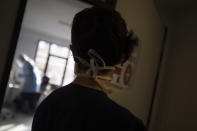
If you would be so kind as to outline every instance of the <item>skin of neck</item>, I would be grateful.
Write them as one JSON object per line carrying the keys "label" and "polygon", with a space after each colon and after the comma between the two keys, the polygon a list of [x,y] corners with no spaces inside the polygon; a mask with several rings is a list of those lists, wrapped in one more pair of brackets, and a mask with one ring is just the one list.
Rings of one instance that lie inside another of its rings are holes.
{"label": "skin of neck", "polygon": [[[101,86],[92,76],[88,75],[83,75],[87,73],[88,72],[84,70],[82,71],[81,69],[80,71],[77,75],[76,80],[75,78],[74,83],[90,88],[105,92],[106,94],[106,90],[105,87]],[[112,77],[113,73],[113,71],[109,71],[103,75],[106,76],[106,75],[110,77]],[[105,80],[100,80],[103,81],[105,84],[106,80]]]}

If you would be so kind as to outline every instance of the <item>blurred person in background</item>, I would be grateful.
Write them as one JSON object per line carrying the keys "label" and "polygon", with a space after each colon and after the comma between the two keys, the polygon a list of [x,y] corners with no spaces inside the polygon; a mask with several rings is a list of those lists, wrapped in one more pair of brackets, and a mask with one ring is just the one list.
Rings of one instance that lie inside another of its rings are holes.
{"label": "blurred person in background", "polygon": [[[33,61],[29,57],[24,54],[21,54],[18,59],[22,65],[22,73],[20,74],[19,75],[20,78],[23,78],[23,84],[21,84],[21,93],[16,98],[14,101],[14,102],[16,106],[16,110],[28,113],[32,113],[35,109],[40,95],[40,85],[41,81],[39,72]],[[27,107],[28,107],[28,109],[24,108]]]}

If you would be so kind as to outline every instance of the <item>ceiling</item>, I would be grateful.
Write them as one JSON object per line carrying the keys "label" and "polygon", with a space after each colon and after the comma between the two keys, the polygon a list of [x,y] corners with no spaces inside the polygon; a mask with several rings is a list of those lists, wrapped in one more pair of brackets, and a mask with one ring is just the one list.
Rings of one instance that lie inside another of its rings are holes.
{"label": "ceiling", "polygon": [[[65,40],[70,41],[71,37],[71,33],[70,32],[72,20],[75,14],[81,10],[85,8],[92,6],[90,5],[77,0],[28,0],[22,26],[23,28],[27,28],[37,32],[43,33],[49,36],[51,36]],[[168,21],[173,19],[175,15],[179,14],[182,12],[193,9],[193,10],[197,10],[197,0],[155,0],[156,5],[161,17],[162,21],[164,21],[164,23],[168,23]]]}
{"label": "ceiling", "polygon": [[81,10],[85,8],[90,7],[91,6],[87,4],[76,0],[28,0],[22,25],[22,28],[27,28],[37,32],[44,33],[44,34],[69,41],[70,41],[71,37],[70,32],[72,20],[75,14]]}

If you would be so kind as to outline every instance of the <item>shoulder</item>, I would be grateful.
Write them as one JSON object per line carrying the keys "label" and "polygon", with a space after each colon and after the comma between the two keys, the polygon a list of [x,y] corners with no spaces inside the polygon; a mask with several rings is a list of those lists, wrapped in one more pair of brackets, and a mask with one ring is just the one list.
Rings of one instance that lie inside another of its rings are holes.
{"label": "shoulder", "polygon": [[[87,88],[80,87],[79,89],[77,85],[70,84],[65,87],[62,87],[58,89],[53,92],[41,103],[36,112],[34,118],[34,123],[35,127],[41,123],[41,122],[38,121],[43,121],[49,123],[51,122],[52,118],[60,117],[67,111],[66,113],[70,113],[75,119],[78,114],[77,118],[82,119],[84,119],[85,124],[89,130],[96,130],[94,131],[106,129],[112,130],[110,129],[114,128],[112,129],[125,130],[130,130],[145,131],[145,129],[142,122],[136,117],[130,111],[116,103],[105,95],[104,94],[94,90],[91,90]],[[59,114],[53,112],[60,112],[61,116],[56,116]],[[98,128],[98,122],[100,126]]]}
{"label": "shoulder", "polygon": [[58,101],[60,102],[63,101],[61,100],[65,98],[62,98],[66,96],[66,94],[70,93],[68,91],[71,86],[71,84],[68,85],[64,87],[61,87],[57,89],[56,89],[49,94],[43,101],[40,106],[50,104],[58,104],[57,100]]}
{"label": "shoulder", "polygon": [[146,129],[142,121],[133,114],[127,109],[118,104],[109,98],[107,96],[104,101],[102,101],[103,104],[99,106],[97,105],[95,106],[96,110],[95,108],[96,113],[91,111],[88,113],[90,113],[89,120],[92,126],[96,128],[96,124],[101,123],[99,124],[104,125],[100,128],[105,127],[110,129],[113,127],[115,128],[113,129],[123,130],[146,131]]}
{"label": "shoulder", "polygon": [[[50,123],[52,118],[57,114],[55,114],[53,113],[59,109],[58,106],[62,107],[61,106],[63,101],[64,103],[64,98],[62,96],[67,89],[67,87],[62,87],[60,88],[59,88],[54,91],[48,96],[43,100],[36,110],[36,111],[34,115],[33,124],[32,128],[33,126],[36,130],[38,128],[36,127],[41,127],[43,126],[39,124],[43,124],[43,122]],[[69,88],[69,85],[68,86]]]}
{"label": "shoulder", "polygon": [[33,67],[31,63],[27,61],[24,63],[24,68],[32,69]]}

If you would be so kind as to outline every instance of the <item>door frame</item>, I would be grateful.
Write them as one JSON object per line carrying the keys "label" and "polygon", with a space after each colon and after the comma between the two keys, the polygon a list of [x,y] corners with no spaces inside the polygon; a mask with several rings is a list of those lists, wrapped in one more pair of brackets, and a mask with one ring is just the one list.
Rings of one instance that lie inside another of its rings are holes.
{"label": "door frame", "polygon": [[2,78],[0,82],[0,113],[2,108],[2,107],[4,103],[4,99],[9,78],[10,73],[13,61],[13,60],[15,53],[20,32],[23,19],[25,11],[27,0],[20,0],[19,5],[19,7],[17,13],[16,19],[13,30],[11,38],[9,45],[10,45],[7,56],[6,61],[4,67],[3,73],[2,74]]}

